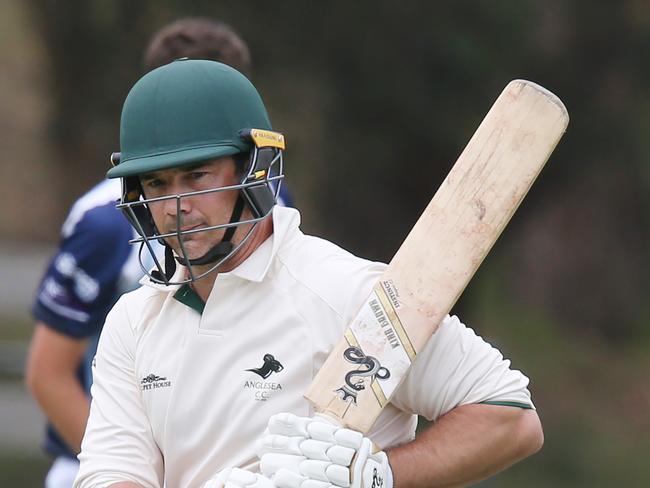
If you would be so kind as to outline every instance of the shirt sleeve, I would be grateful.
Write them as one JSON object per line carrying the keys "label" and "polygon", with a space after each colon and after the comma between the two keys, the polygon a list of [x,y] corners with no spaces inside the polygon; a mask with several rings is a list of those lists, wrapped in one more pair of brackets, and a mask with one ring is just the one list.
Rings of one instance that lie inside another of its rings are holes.
{"label": "shirt sleeve", "polygon": [[102,326],[106,315],[118,295],[118,283],[124,265],[128,260],[131,250],[128,240],[132,237],[132,231],[128,222],[114,207],[113,202],[94,208],[85,213],[69,235],[65,235],[42,280],[32,309],[34,317],[57,331],[70,336],[80,338],[89,337],[98,331]]}
{"label": "shirt sleeve", "polygon": [[141,396],[140,386],[135,375],[135,338],[126,309],[125,300],[120,300],[109,314],[101,336],[93,366],[92,400],[89,417],[79,456],[80,468],[74,484],[75,488],[101,487],[122,481],[132,481],[147,487],[161,487],[163,483],[163,457],[154,439]]}
{"label": "shirt sleeve", "polygon": [[484,403],[534,408],[528,388],[529,379],[519,371],[510,368],[510,361],[504,358],[500,352],[475,334],[473,330],[467,327],[455,316],[448,316],[417,357],[404,381],[391,400],[393,404],[402,410],[419,414],[430,420],[435,420],[457,406],[468,404]]}

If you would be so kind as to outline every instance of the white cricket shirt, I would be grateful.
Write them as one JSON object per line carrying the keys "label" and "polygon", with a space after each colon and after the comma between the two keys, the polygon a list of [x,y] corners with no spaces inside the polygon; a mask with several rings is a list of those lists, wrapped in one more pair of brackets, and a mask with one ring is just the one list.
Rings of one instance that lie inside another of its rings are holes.
{"label": "white cricket shirt", "polygon": [[[144,279],[144,287],[122,296],[107,318],[96,354],[90,416],[79,457],[81,464],[75,487],[105,486],[129,479],[148,487],[195,488],[227,466],[258,469],[254,446],[272,414],[288,411],[306,417],[313,413],[303,394],[386,265],[363,260],[322,239],[303,235],[299,229],[300,215],[295,209],[275,207],[273,214],[274,232],[248,259],[230,273],[220,273],[201,314],[202,303],[188,287],[155,285]],[[392,402],[381,415],[370,437],[380,446],[387,447],[413,439],[418,413],[433,420],[460,404],[485,402],[501,403],[532,407],[525,375],[510,369],[508,361],[454,317],[448,317],[420,354]]]}

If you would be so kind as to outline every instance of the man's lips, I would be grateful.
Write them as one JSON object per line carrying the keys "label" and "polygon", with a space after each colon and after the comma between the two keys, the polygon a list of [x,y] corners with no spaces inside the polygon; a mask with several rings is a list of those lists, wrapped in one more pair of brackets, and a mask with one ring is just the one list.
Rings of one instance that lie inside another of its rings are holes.
{"label": "man's lips", "polygon": [[[191,230],[196,229],[202,226],[202,224],[198,224],[190,226],[185,226],[181,227],[180,232],[185,232]],[[171,229],[167,232],[170,233],[177,233],[177,230],[175,229]]]}

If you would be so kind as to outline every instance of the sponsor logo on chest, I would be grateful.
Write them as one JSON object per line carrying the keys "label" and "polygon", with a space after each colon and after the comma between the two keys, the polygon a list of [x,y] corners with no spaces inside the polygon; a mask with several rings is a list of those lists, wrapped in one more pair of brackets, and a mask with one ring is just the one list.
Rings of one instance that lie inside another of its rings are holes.
{"label": "sponsor logo on chest", "polygon": [[275,392],[282,390],[282,383],[267,379],[273,374],[278,373],[284,369],[283,365],[272,355],[267,353],[263,357],[263,364],[259,367],[245,370],[251,372],[262,378],[261,380],[256,378],[250,379],[246,379],[243,384],[244,390],[252,392],[253,399],[256,401],[267,401],[272,397]]}
{"label": "sponsor logo on chest", "polygon": [[171,386],[171,380],[169,380],[165,377],[161,377],[152,373],[141,379],[141,391],[153,390],[163,388],[167,388]]}

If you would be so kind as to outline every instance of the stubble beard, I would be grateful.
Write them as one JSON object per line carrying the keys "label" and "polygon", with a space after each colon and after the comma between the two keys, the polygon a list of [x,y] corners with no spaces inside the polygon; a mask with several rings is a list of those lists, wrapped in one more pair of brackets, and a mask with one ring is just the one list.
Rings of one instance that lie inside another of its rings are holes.
{"label": "stubble beard", "polygon": [[[182,247],[177,237],[173,237],[167,238],[166,241],[178,256],[184,259],[188,259],[193,260],[201,258],[222,240],[223,236],[223,232],[219,232],[217,236],[217,231],[205,231],[187,235],[181,237]],[[184,247],[185,252],[182,251]]]}

